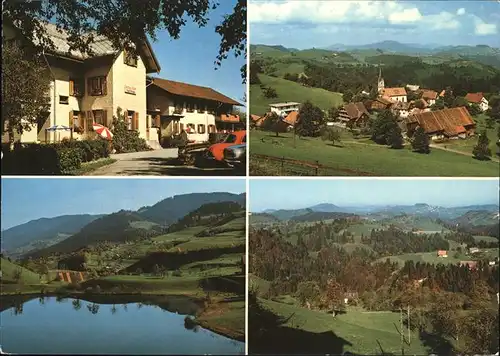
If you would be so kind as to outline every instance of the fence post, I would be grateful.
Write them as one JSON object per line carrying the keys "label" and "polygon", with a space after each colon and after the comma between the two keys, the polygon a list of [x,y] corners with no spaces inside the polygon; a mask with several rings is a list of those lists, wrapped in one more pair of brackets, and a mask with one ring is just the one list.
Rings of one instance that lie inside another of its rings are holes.
{"label": "fence post", "polygon": [[315,175],[318,176],[319,174],[319,161],[316,161]]}

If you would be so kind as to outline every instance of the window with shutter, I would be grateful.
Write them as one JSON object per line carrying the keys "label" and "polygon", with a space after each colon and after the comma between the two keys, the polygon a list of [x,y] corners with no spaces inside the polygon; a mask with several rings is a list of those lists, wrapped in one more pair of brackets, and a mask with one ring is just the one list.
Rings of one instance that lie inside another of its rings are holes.
{"label": "window with shutter", "polygon": [[74,96],[74,80],[70,79],[69,82],[69,94],[70,96]]}
{"label": "window with shutter", "polygon": [[74,117],[73,119],[74,112],[73,111],[69,111],[69,117],[68,126],[71,128],[73,128],[74,124],[74,119],[73,121]]}
{"label": "window with shutter", "polygon": [[108,118],[107,110],[102,110],[103,112],[103,125],[109,128],[110,126],[109,127],[110,123],[110,120]]}
{"label": "window with shutter", "polygon": [[85,131],[87,132],[91,132],[92,130],[93,122],[93,118],[92,111],[87,111],[85,123]]}
{"label": "window with shutter", "polygon": [[135,123],[135,127],[134,130],[139,130],[139,113],[136,112],[135,115],[134,119]]}
{"label": "window with shutter", "polygon": [[79,116],[78,121],[79,130],[83,130],[84,129],[85,121],[85,112],[81,112]]}

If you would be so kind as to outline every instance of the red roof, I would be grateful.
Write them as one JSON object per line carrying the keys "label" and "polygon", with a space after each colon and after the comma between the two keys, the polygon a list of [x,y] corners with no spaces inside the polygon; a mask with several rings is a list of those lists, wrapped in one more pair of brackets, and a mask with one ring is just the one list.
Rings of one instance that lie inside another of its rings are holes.
{"label": "red roof", "polygon": [[298,119],[298,111],[293,111],[289,113],[287,117],[282,120],[293,127],[296,123]]}
{"label": "red roof", "polygon": [[465,97],[465,98],[468,102],[475,103],[479,104],[483,98],[484,97],[482,92],[477,92],[479,93],[468,93]]}
{"label": "red roof", "polygon": [[438,95],[438,93],[432,90],[423,89],[422,92],[422,98],[425,99],[433,100],[437,99]]}
{"label": "red roof", "polygon": [[466,108],[464,107],[459,107],[455,108],[452,108],[435,111],[430,111],[411,115],[407,120],[407,123],[416,123],[425,130],[425,132],[429,134],[441,132],[448,136],[455,136],[461,133],[463,133],[466,127],[470,128],[475,126],[475,124]]}
{"label": "red roof", "polygon": [[216,91],[211,88],[200,86],[179,82],[158,78],[154,77],[152,84],[172,94],[214,101],[232,105],[242,106],[244,105]]}
{"label": "red roof", "polygon": [[356,120],[360,119],[363,115],[367,115],[368,116],[369,114],[365,106],[362,102],[357,102],[355,103],[349,103],[344,105],[343,107],[345,110],[351,121],[352,120]]}
{"label": "red roof", "polygon": [[438,256],[440,256],[447,255],[447,251],[445,250],[438,250]]}
{"label": "red roof", "polygon": [[395,96],[406,96],[407,94],[406,89],[403,87],[397,87],[393,88],[384,88],[383,93],[384,96],[392,97]]}

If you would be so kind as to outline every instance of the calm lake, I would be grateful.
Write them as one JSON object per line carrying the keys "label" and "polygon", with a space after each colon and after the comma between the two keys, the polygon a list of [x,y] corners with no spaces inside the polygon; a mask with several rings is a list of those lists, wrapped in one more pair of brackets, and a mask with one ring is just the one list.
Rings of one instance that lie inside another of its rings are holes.
{"label": "calm lake", "polygon": [[17,300],[6,305],[4,301],[0,318],[0,344],[4,352],[12,353],[107,354],[244,354],[244,343],[229,339],[197,326],[193,329],[185,325],[185,315],[194,314],[197,305],[185,299],[170,299],[158,305],[126,301],[107,301],[99,299],[98,302],[78,299],[50,297],[38,297],[34,299],[21,301]]}

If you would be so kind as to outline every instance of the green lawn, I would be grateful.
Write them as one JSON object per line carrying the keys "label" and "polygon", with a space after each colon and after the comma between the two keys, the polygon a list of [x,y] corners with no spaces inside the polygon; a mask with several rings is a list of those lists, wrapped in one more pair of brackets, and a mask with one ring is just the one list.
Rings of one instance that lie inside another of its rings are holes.
{"label": "green lawn", "polygon": [[[295,139],[297,147],[293,148],[293,133],[280,134],[280,138],[273,138],[273,133],[257,130],[253,130],[251,134],[251,154],[261,154],[313,162],[317,161],[321,164],[340,170],[338,175],[345,175],[342,170],[352,170],[354,175],[357,171],[370,175],[382,176],[465,176],[499,177],[498,162],[482,162],[460,154],[434,149],[427,155],[412,152],[409,147],[401,150],[394,150],[384,146],[359,144],[352,141],[343,143],[341,147],[333,147],[318,138]],[[251,169],[250,175],[257,175]],[[266,172],[256,172],[261,175]]]}
{"label": "green lawn", "polygon": [[456,264],[462,261],[471,259],[471,257],[460,255],[456,259],[454,256],[456,252],[454,251],[448,251],[448,257],[445,258],[441,257],[437,257],[437,252],[411,253],[380,258],[378,261],[383,262],[388,258],[393,262],[396,262],[402,267],[406,261],[423,262],[433,264]]}
{"label": "green lawn", "polygon": [[[395,325],[399,325],[400,321],[400,317],[398,313],[386,312],[366,312],[358,309],[348,310],[346,314],[339,315],[335,318],[324,312],[314,311],[287,304],[261,299],[264,307],[283,317],[288,317],[293,315],[285,326],[300,329],[313,333],[318,333],[331,332],[351,343],[353,345],[346,345],[343,351],[347,351],[360,354],[376,354],[381,352],[381,347],[386,352],[401,354],[400,334],[396,330]],[[426,349],[418,338],[418,334],[414,332],[411,338],[411,346],[405,345],[405,354],[429,354]],[[249,314],[249,318],[253,317]]]}
{"label": "green lawn", "polygon": [[269,111],[269,104],[274,103],[291,101],[303,103],[308,100],[325,111],[334,106],[339,106],[342,102],[342,94],[318,88],[313,88],[305,87],[297,83],[280,78],[268,76],[260,73],[259,77],[263,85],[274,88],[278,94],[277,98],[268,99],[264,96],[260,85],[251,85],[250,90],[250,114],[263,115]]}
{"label": "green lawn", "polygon": [[159,236],[156,237],[152,239],[154,241],[163,242],[179,240],[184,240],[184,239],[193,237],[198,233],[202,231],[207,228],[204,226],[195,226],[197,227],[192,227],[184,229],[180,231],[175,232]]}

